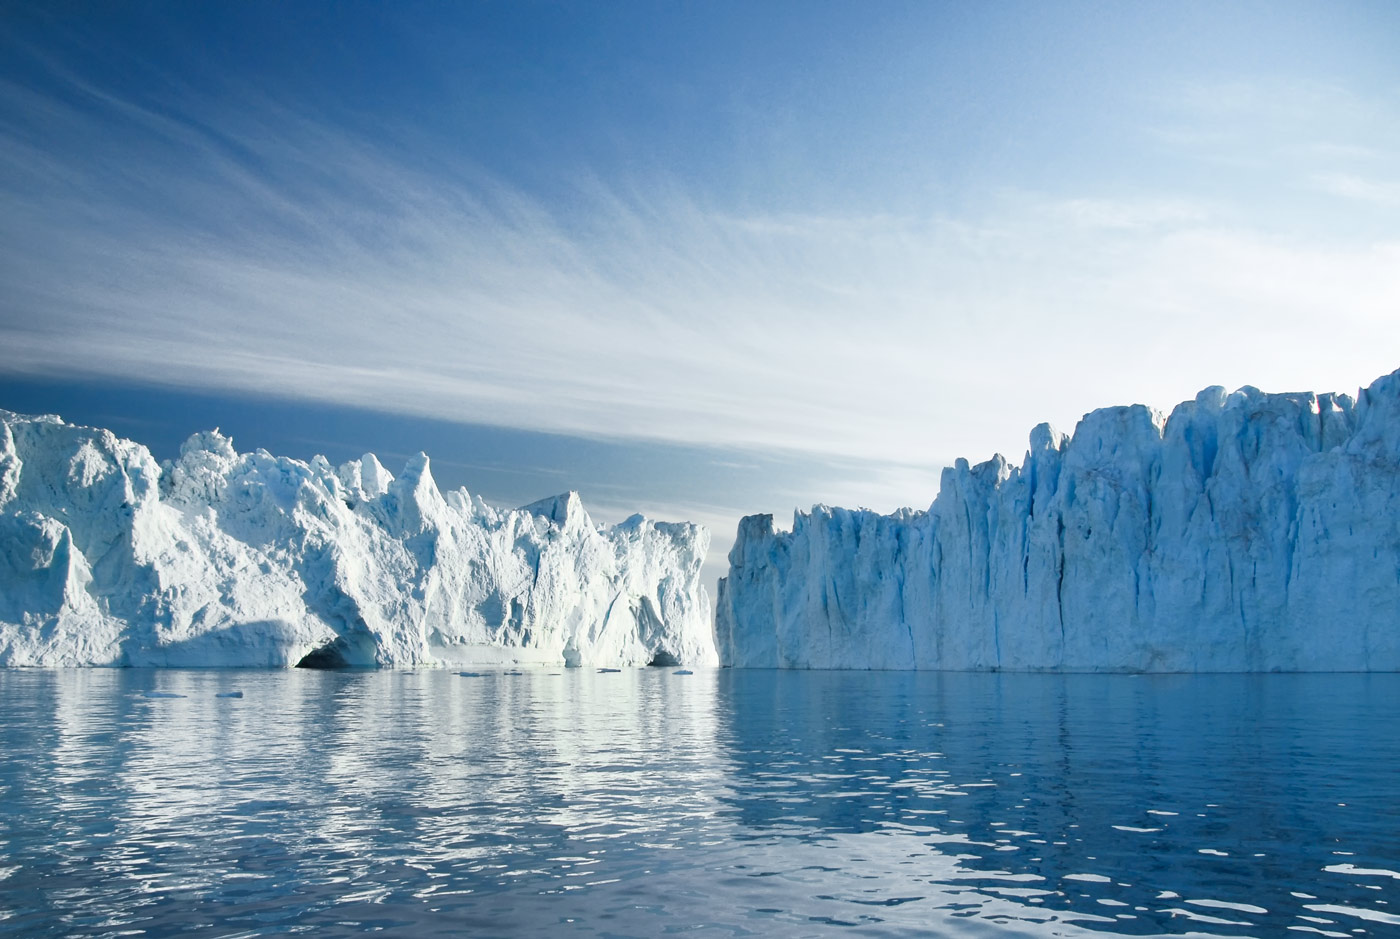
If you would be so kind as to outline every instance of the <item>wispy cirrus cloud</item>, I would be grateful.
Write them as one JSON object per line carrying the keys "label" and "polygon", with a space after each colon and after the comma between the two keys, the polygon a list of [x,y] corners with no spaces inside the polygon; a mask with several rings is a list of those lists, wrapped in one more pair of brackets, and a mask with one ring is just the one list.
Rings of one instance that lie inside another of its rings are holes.
{"label": "wispy cirrus cloud", "polygon": [[435,150],[417,150],[393,127],[376,139],[266,101],[242,111],[209,111],[191,99],[159,107],[117,97],[72,79],[60,95],[2,86],[0,235],[3,239],[0,368],[11,373],[102,376],[213,390],[251,391],[397,412],[574,434],[797,452],[873,463],[920,476],[957,455],[1018,454],[1029,426],[1044,418],[1068,425],[1092,406],[1139,401],[1165,407],[1208,383],[1349,389],[1400,364],[1400,236],[1360,243],[1329,236],[1278,235],[1250,226],[1236,207],[1167,190],[1111,195],[997,191],[960,213],[797,214],[720,206],[669,181],[579,180],[548,197],[510,186]]}
{"label": "wispy cirrus cloud", "polygon": [[1346,173],[1327,173],[1314,177],[1314,183],[1320,191],[1343,198],[1375,206],[1392,207],[1400,206],[1400,182],[1387,180],[1379,180]]}

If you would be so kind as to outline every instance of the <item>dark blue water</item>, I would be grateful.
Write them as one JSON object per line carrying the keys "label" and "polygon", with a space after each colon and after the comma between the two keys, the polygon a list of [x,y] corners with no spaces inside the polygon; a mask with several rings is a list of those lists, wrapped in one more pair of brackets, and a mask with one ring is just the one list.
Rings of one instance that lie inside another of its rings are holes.
{"label": "dark blue water", "polygon": [[32,936],[257,936],[289,933],[437,935],[1001,935],[1400,935],[1400,675],[1145,677],[703,671],[690,676],[654,669],[604,674],[582,670],[465,677],[441,672],[0,671],[0,934]]}

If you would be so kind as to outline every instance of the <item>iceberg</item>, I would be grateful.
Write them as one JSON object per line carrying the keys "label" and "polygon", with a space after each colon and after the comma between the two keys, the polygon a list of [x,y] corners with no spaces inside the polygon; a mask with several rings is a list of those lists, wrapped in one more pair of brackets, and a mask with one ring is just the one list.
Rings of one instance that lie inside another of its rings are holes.
{"label": "iceberg", "polygon": [[334,469],[322,456],[307,463],[259,451],[240,454],[218,430],[190,437],[176,460],[160,464],[145,447],[104,430],[0,411],[0,666],[369,666],[714,664],[715,656],[709,600],[699,580],[710,534],[697,524],[654,522],[638,515],[610,528],[595,525],[573,492],[514,510],[498,510],[464,490],[440,492],[421,453],[395,478],[371,453]]}
{"label": "iceberg", "polygon": [[769,514],[743,518],[716,601],[716,639],[722,664],[749,667],[1167,672],[1354,671],[1400,669],[1400,371],[1378,380],[1358,394],[1266,394],[1255,388],[1209,388],[1164,416],[1144,406],[1106,408],[1087,414],[1068,438],[1044,423],[1034,429],[1021,467],[999,456],[973,467],[961,459],[942,474],[940,492],[927,511],[902,510],[889,515],[821,506],[796,514],[791,532],[778,532]]}

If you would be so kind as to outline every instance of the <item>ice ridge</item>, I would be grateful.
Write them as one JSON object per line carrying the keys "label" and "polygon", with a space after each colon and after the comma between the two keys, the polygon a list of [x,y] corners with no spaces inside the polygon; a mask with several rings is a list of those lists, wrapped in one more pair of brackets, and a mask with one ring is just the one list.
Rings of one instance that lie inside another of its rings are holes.
{"label": "ice ridge", "polygon": [[612,528],[594,525],[574,492],[515,510],[496,509],[466,491],[439,492],[426,455],[417,455],[396,478],[370,453],[335,469],[321,456],[309,463],[258,452],[240,454],[218,430],[190,437],[176,460],[160,465],[145,447],[104,430],[71,425],[54,416],[30,417],[0,411],[0,665],[21,666],[442,666],[503,663],[570,665],[714,664],[715,658],[709,602],[699,577],[710,534],[697,524],[655,522],[636,516]]}
{"label": "ice ridge", "polygon": [[795,516],[792,532],[778,532],[768,514],[743,518],[716,601],[716,639],[722,664],[755,667],[1168,672],[1400,670],[1400,371],[1379,379],[1358,394],[1267,394],[1248,386],[1231,394],[1212,386],[1164,416],[1144,406],[1105,408],[1085,415],[1070,438],[1043,424],[1030,433],[1030,449],[1019,468],[999,456],[972,467],[963,459],[943,472],[940,491],[927,512],[902,510],[891,515],[821,506]]}

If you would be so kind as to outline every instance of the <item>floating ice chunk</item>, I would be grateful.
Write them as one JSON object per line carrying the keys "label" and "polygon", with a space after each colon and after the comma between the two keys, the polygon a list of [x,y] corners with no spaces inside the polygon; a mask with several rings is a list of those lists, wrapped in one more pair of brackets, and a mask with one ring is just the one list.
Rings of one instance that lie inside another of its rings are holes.
{"label": "floating ice chunk", "polygon": [[692,675],[695,673],[691,670],[685,669],[679,669],[673,672],[673,674],[678,675]]}
{"label": "floating ice chunk", "polygon": [[598,673],[614,673],[622,671],[617,668],[604,667],[598,669]]}
{"label": "floating ice chunk", "polygon": [[190,438],[177,459],[161,465],[144,447],[106,431],[0,411],[0,663],[11,666],[330,667],[641,666],[665,655],[675,664],[716,664],[709,601],[699,579],[710,535],[700,526],[634,518],[613,527],[593,525],[575,492],[519,510],[494,510],[462,494],[443,498],[423,454],[410,459],[397,479],[369,454],[334,471],[323,458],[305,462],[260,452],[239,454],[228,437],[213,431]]}
{"label": "floating ice chunk", "polygon": [[214,697],[218,698],[240,699],[244,696],[242,691],[229,691],[217,693]]}
{"label": "floating ice chunk", "polygon": [[462,677],[467,677],[471,678],[478,677],[482,677],[482,673],[471,671],[459,671],[457,674]]}
{"label": "floating ice chunk", "polygon": [[168,699],[185,698],[186,695],[168,692],[152,691],[145,691],[142,696],[149,699]]}

